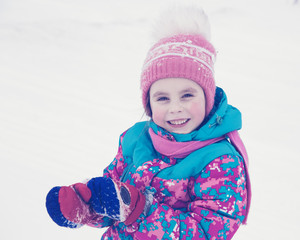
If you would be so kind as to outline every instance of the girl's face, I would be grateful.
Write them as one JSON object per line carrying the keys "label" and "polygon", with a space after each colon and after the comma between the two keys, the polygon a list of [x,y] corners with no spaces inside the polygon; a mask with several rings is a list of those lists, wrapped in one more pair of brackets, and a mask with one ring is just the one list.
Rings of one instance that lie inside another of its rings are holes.
{"label": "girl's face", "polygon": [[150,103],[152,114],[152,119],[156,124],[170,132],[178,133],[182,134],[189,133],[196,129],[201,124],[205,117],[205,96],[202,88],[196,83],[194,81],[182,78],[166,78],[154,82],[151,87],[149,93]]}

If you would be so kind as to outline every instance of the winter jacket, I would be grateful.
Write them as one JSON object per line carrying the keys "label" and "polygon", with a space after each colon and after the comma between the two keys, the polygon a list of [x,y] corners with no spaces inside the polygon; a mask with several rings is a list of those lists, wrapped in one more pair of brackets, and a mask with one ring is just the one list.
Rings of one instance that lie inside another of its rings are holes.
{"label": "winter jacket", "polygon": [[120,222],[114,222],[105,216],[98,222],[90,225],[96,227],[109,227],[101,239],[137,239],[141,240],[154,239],[231,239],[246,216],[247,194],[245,165],[242,157],[225,137],[212,144],[195,150],[184,157],[172,156],[167,156],[157,151],[153,144],[149,130],[168,141],[186,143],[193,141],[202,141],[224,136],[229,132],[241,129],[241,115],[239,111],[227,103],[226,95],[222,89],[217,88],[214,108],[208,119],[196,130],[188,134],[180,134],[170,133],[161,128],[151,121],[145,122],[139,122],[121,135],[118,152],[114,160],[104,171],[104,175],[113,179],[129,183],[149,197],[153,196],[153,202],[143,214],[133,224],[128,226]]}

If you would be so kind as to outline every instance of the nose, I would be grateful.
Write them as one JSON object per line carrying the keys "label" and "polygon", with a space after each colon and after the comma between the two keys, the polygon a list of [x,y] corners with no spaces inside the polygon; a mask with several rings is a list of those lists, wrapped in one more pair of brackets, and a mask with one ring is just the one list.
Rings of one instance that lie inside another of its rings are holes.
{"label": "nose", "polygon": [[182,112],[183,108],[182,104],[180,102],[176,101],[172,102],[171,102],[169,110],[170,113],[178,113]]}

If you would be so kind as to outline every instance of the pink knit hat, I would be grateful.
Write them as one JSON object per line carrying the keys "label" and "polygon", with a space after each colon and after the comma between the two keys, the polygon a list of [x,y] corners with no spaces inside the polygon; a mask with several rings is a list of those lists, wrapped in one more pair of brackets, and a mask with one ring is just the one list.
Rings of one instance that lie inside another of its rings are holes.
{"label": "pink knit hat", "polygon": [[[206,116],[210,113],[214,104],[215,89],[214,72],[214,64],[216,52],[212,44],[207,40],[210,36],[210,30],[208,21],[206,16],[202,9],[191,8],[187,9],[178,8],[165,15],[169,16],[173,13],[172,18],[161,20],[162,24],[158,26],[160,31],[164,24],[167,31],[166,36],[159,39],[149,51],[142,69],[141,79],[142,101],[147,114],[150,115],[149,97],[148,95],[151,86],[155,81],[166,78],[184,78],[189,79],[199,84],[205,93],[206,101]],[[177,19],[179,14],[182,19]],[[178,24],[181,27],[178,31]],[[182,24],[185,20],[186,24]],[[177,30],[170,30],[172,28]],[[191,24],[193,29],[190,28]]]}

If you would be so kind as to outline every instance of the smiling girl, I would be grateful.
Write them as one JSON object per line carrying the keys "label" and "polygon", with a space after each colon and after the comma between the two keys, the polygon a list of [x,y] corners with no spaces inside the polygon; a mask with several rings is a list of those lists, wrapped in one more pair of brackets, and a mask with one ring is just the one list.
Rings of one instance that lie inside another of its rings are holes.
{"label": "smiling girl", "polygon": [[143,66],[141,77],[142,99],[146,114],[150,117],[149,121],[137,123],[121,135],[118,152],[114,160],[104,171],[103,177],[93,178],[86,182],[62,187],[55,187],[47,195],[46,204],[49,215],[60,226],[75,228],[85,225],[101,228],[108,227],[101,239],[227,239],[231,239],[241,224],[246,222],[250,204],[251,192],[247,163],[247,154],[237,132],[241,127],[241,114],[239,110],[228,104],[225,92],[215,84],[213,67],[216,53],[209,37],[209,25],[206,16],[201,9],[189,7],[175,9],[163,14],[163,18],[159,23],[158,29],[162,34],[149,51]]}

